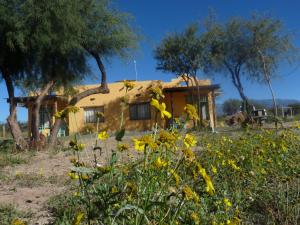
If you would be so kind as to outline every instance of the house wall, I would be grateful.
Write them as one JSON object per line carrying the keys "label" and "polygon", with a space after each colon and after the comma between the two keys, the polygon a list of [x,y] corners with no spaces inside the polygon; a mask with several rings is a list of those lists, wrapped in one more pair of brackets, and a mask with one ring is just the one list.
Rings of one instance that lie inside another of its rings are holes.
{"label": "house wall", "polygon": [[[87,125],[91,125],[96,128],[97,123],[85,123],[84,116],[84,109],[90,107],[95,107],[104,106],[104,122],[99,123],[98,129],[101,130],[115,131],[119,129],[121,124],[121,115],[123,110],[123,125],[127,131],[142,131],[151,130],[155,125],[156,121],[160,127],[166,128],[167,121],[161,120],[160,115],[152,106],[151,108],[151,118],[146,120],[131,120],[129,113],[129,106],[122,106],[122,101],[125,96],[129,104],[137,103],[150,102],[151,98],[150,94],[151,88],[160,84],[163,88],[172,87],[177,87],[181,86],[182,79],[174,79],[170,82],[150,81],[140,81],[135,83],[135,86],[132,90],[128,91],[124,88],[123,82],[117,82],[108,84],[108,87],[111,93],[105,94],[97,94],[89,96],[79,101],[75,106],[79,108],[79,112],[69,114],[68,118],[66,118],[67,122],[68,134],[79,132]],[[186,97],[190,92],[172,92],[173,100],[173,113],[175,118],[183,115],[184,107],[186,104]],[[199,94],[208,96],[208,108],[211,126],[214,126],[214,108],[212,94],[210,91],[203,91]],[[60,101],[47,101],[46,103],[49,107],[53,107],[53,114],[63,109],[67,105]],[[172,112],[171,101],[171,94],[166,92],[164,101],[167,107],[167,111]],[[99,86],[97,85],[86,85],[74,87],[80,92]],[[210,80],[200,80],[198,85],[211,85]],[[28,111],[28,122],[31,123],[32,108],[29,104]],[[49,129],[45,129],[42,133],[47,136],[51,133]],[[54,123],[55,119],[53,115],[52,122]],[[30,126],[29,127],[29,133],[31,133]],[[61,93],[55,93],[59,95]]]}
{"label": "house wall", "polygon": [[[127,92],[123,86],[123,82],[118,82],[109,84],[110,94],[98,94],[87,97],[79,101],[76,105],[79,109],[78,113],[69,115],[69,134],[81,131],[84,126],[87,125],[84,120],[84,109],[90,107],[95,107],[104,106],[104,122],[98,124],[98,129],[102,130],[114,131],[120,128],[122,108],[121,104],[123,96],[127,96],[129,104],[134,103],[150,102],[151,99],[150,94],[150,87],[157,85],[157,81],[142,81],[136,83],[136,86],[131,90]],[[123,109],[123,124],[127,131],[140,131],[151,130],[155,125],[156,118],[160,127],[166,127],[167,122],[160,119],[160,115],[156,115],[156,110],[151,106],[151,119],[147,120],[130,120],[129,109],[128,106]],[[186,104],[186,96],[190,94],[189,92],[173,92],[173,113],[175,118],[183,115],[184,111],[184,107]],[[212,92],[207,90],[199,93],[208,97],[208,112],[211,126],[214,126],[214,107],[213,103]],[[172,111],[171,104],[171,93],[166,93],[164,101],[166,103],[167,109],[170,113]],[[179,86],[180,80],[175,79],[168,83],[162,83],[163,87],[172,87]],[[95,85],[85,86],[79,87],[79,91],[84,91],[84,90],[96,87]],[[210,80],[204,80],[199,82],[200,85],[210,85]],[[96,127],[96,123],[91,123],[88,125],[92,125]]]}
{"label": "house wall", "polygon": [[[84,120],[84,109],[90,107],[104,106],[104,122],[99,124],[99,129],[102,130],[114,131],[120,129],[122,108],[121,106],[122,100],[126,95],[128,98],[128,103],[130,104],[135,103],[150,102],[151,99],[150,94],[150,89],[152,85],[156,85],[156,81],[147,81],[143,82],[138,82],[135,87],[131,90],[127,92],[123,86],[123,82],[118,82],[110,84],[109,85],[110,94],[98,94],[92,95],[83,99],[78,102],[75,106],[79,108],[79,113],[69,115],[69,132],[74,133],[80,131],[86,124]],[[135,130],[140,131],[150,130],[154,127],[155,123],[155,117],[156,113],[152,106],[151,109],[151,119],[147,120],[130,120],[129,113],[129,106],[123,107],[123,124],[127,130],[131,131]],[[158,118],[158,124],[163,127],[165,126],[164,122]],[[89,86],[86,88],[92,88],[96,86]],[[97,124],[89,124],[95,126]]]}

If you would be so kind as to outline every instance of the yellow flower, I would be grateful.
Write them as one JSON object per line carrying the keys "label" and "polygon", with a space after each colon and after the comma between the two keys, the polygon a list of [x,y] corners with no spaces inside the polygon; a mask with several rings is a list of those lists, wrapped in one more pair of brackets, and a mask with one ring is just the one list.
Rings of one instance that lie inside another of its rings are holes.
{"label": "yellow flower", "polygon": [[163,145],[168,149],[172,148],[171,147],[175,149],[176,147],[176,142],[177,138],[175,134],[167,131],[165,130],[161,130],[159,133],[157,141],[158,145]]}
{"label": "yellow flower", "polygon": [[215,175],[217,172],[217,168],[215,166],[211,165],[211,170]]}
{"label": "yellow flower", "polygon": [[78,192],[74,192],[73,194],[74,196],[79,197],[80,195],[80,193]]}
{"label": "yellow flower", "polygon": [[86,181],[87,180],[89,180],[89,176],[87,174],[83,174],[81,175],[82,179]]}
{"label": "yellow flower", "polygon": [[184,143],[187,148],[193,147],[196,146],[197,142],[196,138],[192,135],[190,134],[186,134],[184,139]]}
{"label": "yellow flower", "polygon": [[159,157],[155,160],[155,163],[154,163],[156,167],[160,169],[161,168],[168,166],[168,162],[163,160]]}
{"label": "yellow flower", "polygon": [[132,139],[134,143],[134,146],[135,150],[140,151],[144,151],[146,147],[148,147],[154,150],[155,149],[158,147],[153,138],[151,135],[145,135],[140,138],[139,139],[135,138]]}
{"label": "yellow flower", "polygon": [[226,208],[228,208],[232,206],[232,204],[228,198],[224,198],[224,200],[223,200]]}
{"label": "yellow flower", "polygon": [[115,186],[113,186],[111,190],[112,193],[117,193],[118,191],[117,187]]}
{"label": "yellow flower", "polygon": [[187,149],[183,149],[182,151],[184,155],[185,159],[191,162],[193,162],[195,159],[195,155],[193,151],[189,148],[185,148]]}
{"label": "yellow flower", "polygon": [[27,224],[23,221],[19,219],[15,219],[12,221],[12,225],[25,225]]}
{"label": "yellow flower", "polygon": [[239,169],[241,168],[236,165],[234,160],[228,160],[228,165],[230,165],[233,169],[239,171],[237,170],[241,170]]}
{"label": "yellow flower", "polygon": [[137,185],[135,183],[131,182],[127,182],[125,186],[126,186],[126,189],[130,195],[136,193],[137,193],[138,189]]}
{"label": "yellow flower", "polygon": [[197,109],[195,108],[196,107],[190,104],[187,104],[184,108],[184,110],[188,117],[188,119],[196,121],[199,120],[199,115],[198,117]]}
{"label": "yellow flower", "polygon": [[98,139],[103,140],[107,140],[109,137],[106,131],[103,131],[98,134]]}
{"label": "yellow flower", "polygon": [[127,80],[125,80],[124,79],[123,84],[126,89],[126,91],[129,91],[133,89],[135,85],[135,83],[131,81]]}
{"label": "yellow flower", "polygon": [[175,180],[176,184],[176,186],[179,186],[180,178],[181,177],[177,174],[175,170],[171,169],[170,172],[173,176]]}
{"label": "yellow flower", "polygon": [[163,94],[162,89],[158,86],[156,87],[152,87],[151,90],[151,94],[155,99],[159,100],[160,98],[164,98],[165,96]]}
{"label": "yellow flower", "polygon": [[205,169],[203,168],[202,167],[200,164],[197,164],[198,170],[201,176],[202,176],[206,183],[206,191],[211,195],[213,195],[215,191],[213,184],[209,175],[207,174]]}
{"label": "yellow flower", "polygon": [[82,151],[85,147],[85,145],[81,143],[78,143],[77,140],[71,140],[69,144],[69,145],[73,150],[78,151]]}
{"label": "yellow flower", "polygon": [[241,220],[237,217],[235,217],[231,220],[227,220],[227,225],[240,225],[241,224]]}
{"label": "yellow flower", "polygon": [[140,151],[144,151],[145,149],[146,144],[144,142],[134,138],[133,140],[134,142],[134,146],[135,150]]}
{"label": "yellow flower", "polygon": [[198,215],[196,214],[198,213],[192,212],[190,216],[192,220],[193,220],[195,224],[200,224],[200,219]]}
{"label": "yellow flower", "polygon": [[190,200],[193,199],[193,193],[192,189],[188,186],[184,186],[182,190],[184,197],[186,200]]}
{"label": "yellow flower", "polygon": [[69,175],[71,179],[79,179],[79,177],[77,173],[73,171],[69,172],[68,175]]}
{"label": "yellow flower", "polygon": [[80,143],[79,145],[78,143],[78,150],[80,151],[84,149],[85,148],[85,144]]}
{"label": "yellow flower", "polygon": [[118,145],[117,147],[120,152],[121,152],[125,151],[129,149],[129,146],[126,144],[121,144],[123,143],[119,144]]}
{"label": "yellow flower", "polygon": [[153,97],[150,104],[158,110],[161,114],[161,118],[164,119],[165,117],[170,118],[172,117],[171,112],[170,114],[167,110],[166,112],[166,105],[165,103],[161,103],[161,105],[157,99],[153,99]]}
{"label": "yellow flower", "polygon": [[83,212],[78,212],[75,217],[73,221],[72,220],[72,225],[80,225],[83,221],[85,216]]}
{"label": "yellow flower", "polygon": [[194,200],[196,203],[199,202],[200,199],[197,193],[193,191],[190,187],[186,185],[186,186],[183,187],[182,191],[183,195],[186,200]]}

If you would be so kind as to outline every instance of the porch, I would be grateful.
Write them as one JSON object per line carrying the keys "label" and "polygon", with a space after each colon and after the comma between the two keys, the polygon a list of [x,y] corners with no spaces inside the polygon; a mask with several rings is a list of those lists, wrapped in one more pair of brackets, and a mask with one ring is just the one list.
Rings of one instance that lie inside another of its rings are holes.
{"label": "porch", "polygon": [[174,119],[180,118],[184,113],[184,108],[186,104],[190,104],[195,105],[199,113],[201,121],[207,121],[212,129],[216,126],[216,120],[215,97],[220,95],[220,85],[206,85],[204,86],[199,86],[198,88],[194,86],[190,87],[178,87],[164,88],[165,99],[164,100],[166,104],[168,109],[172,113],[172,118],[169,124],[172,124]]}

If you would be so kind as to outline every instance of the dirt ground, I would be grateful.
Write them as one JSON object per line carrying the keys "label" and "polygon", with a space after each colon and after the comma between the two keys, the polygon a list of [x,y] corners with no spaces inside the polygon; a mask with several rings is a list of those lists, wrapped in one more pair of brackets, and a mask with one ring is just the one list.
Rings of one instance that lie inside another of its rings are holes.
{"label": "dirt ground", "polygon": [[[29,225],[42,225],[51,224],[52,217],[47,207],[47,203],[50,198],[66,191],[70,188],[71,181],[67,174],[72,166],[69,159],[73,156],[71,151],[47,151],[45,150],[37,152],[32,156],[30,158],[28,162],[17,165],[10,165],[3,168],[0,167],[0,204],[10,204],[16,207],[16,209],[24,212],[28,212],[32,215]],[[81,157],[86,163],[91,164],[94,159],[92,147],[95,144],[96,136],[83,136],[79,138],[79,142],[86,144],[86,149],[81,153]],[[103,150],[101,156],[99,152],[97,152],[98,163],[102,164],[107,163],[113,150],[116,150],[116,142],[112,136],[111,138],[104,143],[99,143]],[[130,155],[125,154],[120,156],[120,161],[124,162],[138,156],[131,151]],[[133,134],[124,137],[123,142],[130,143],[132,136],[139,136],[143,133]],[[232,130],[230,129],[226,132],[226,129],[223,129],[224,134]],[[69,139],[65,139],[65,143],[68,143]]]}
{"label": "dirt ground", "polygon": [[[4,173],[8,179],[0,180],[0,202],[3,204],[13,204],[19,211],[31,212],[33,215],[32,224],[46,224],[50,222],[51,218],[45,206],[46,201],[52,196],[56,195],[65,190],[66,186],[62,186],[61,182],[57,183],[49,182],[46,178],[53,177],[57,177],[67,179],[66,175],[71,165],[68,158],[70,158],[64,153],[59,153],[55,155],[50,155],[44,152],[37,152],[35,156],[32,157],[29,163],[28,163],[13,167],[9,166],[3,169]],[[37,181],[41,178],[41,182]]]}
{"label": "dirt ground", "polygon": [[[14,166],[7,166],[1,169],[0,170],[0,188],[0,203],[6,205],[11,204],[18,210],[32,214],[32,218],[30,224],[38,225],[51,224],[51,215],[47,208],[47,201],[53,196],[55,196],[67,190],[71,181],[67,174],[72,166],[69,159],[73,156],[71,151],[61,151],[57,152],[49,151],[39,151],[34,154],[27,163]],[[101,157],[99,151],[97,154],[99,164],[105,164],[110,157],[112,150],[116,148],[116,142],[112,137],[105,143],[100,144],[103,150]],[[95,137],[82,137],[80,142],[85,143],[87,147],[81,154],[81,158],[88,163],[93,163],[94,156],[93,155],[92,147],[95,142]],[[124,161],[128,160],[129,155],[123,155],[121,160]],[[126,136],[124,140],[129,142],[131,138]]]}

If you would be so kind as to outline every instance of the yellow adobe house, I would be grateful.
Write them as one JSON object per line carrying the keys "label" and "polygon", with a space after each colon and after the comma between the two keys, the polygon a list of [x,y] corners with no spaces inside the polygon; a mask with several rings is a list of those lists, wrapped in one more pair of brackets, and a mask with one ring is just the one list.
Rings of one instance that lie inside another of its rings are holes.
{"label": "yellow adobe house", "polygon": [[[75,113],[70,113],[61,128],[58,136],[63,136],[82,131],[87,126],[96,126],[98,120],[98,126],[99,130],[115,131],[120,128],[121,112],[123,109],[124,117],[123,123],[126,131],[143,131],[150,130],[154,127],[156,119],[161,127],[167,128],[175,118],[180,118],[183,114],[185,104],[192,103],[192,99],[197,99],[197,93],[200,92],[200,111],[201,119],[209,121],[210,127],[215,127],[216,121],[215,97],[220,94],[220,89],[219,85],[213,85],[210,80],[198,80],[199,88],[191,84],[187,87],[181,78],[173,79],[169,82],[164,82],[156,80],[140,81],[133,81],[134,88],[126,92],[123,81],[109,83],[108,86],[110,93],[106,94],[97,94],[89,96],[79,101],[75,106],[79,108],[79,112]],[[40,132],[47,136],[50,134],[50,130],[55,120],[54,114],[67,106],[67,99],[59,94],[53,95],[47,95],[40,110]],[[163,100],[167,106],[167,110],[172,114],[172,118],[165,121],[161,120],[155,109],[150,104],[152,87],[160,86],[165,96]],[[36,97],[32,96],[31,97],[19,98],[19,102],[23,103],[22,105],[28,108],[28,124],[31,123],[32,100]],[[99,86],[98,85],[85,85],[74,87],[79,92]],[[125,95],[127,104],[125,108],[121,105]]]}

